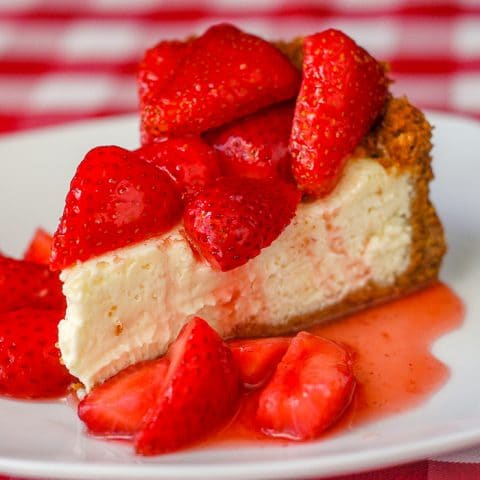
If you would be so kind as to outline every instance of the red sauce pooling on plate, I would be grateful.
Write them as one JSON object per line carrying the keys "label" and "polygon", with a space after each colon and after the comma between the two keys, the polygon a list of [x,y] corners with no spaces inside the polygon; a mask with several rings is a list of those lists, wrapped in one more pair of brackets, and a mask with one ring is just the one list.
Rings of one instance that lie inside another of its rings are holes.
{"label": "red sauce pooling on plate", "polygon": [[[444,334],[458,327],[462,321],[465,310],[461,301],[447,285],[440,283],[407,297],[357,313],[338,321],[312,328],[312,333],[346,344],[356,353],[355,364],[355,373],[358,383],[353,402],[341,419],[327,434],[331,434],[388,415],[398,413],[421,404],[443,385],[449,376],[449,369],[433,356],[430,350],[433,342]],[[283,444],[292,443],[288,440],[268,438],[255,429],[254,420],[258,393],[253,392],[244,396],[237,416],[227,427],[201,444],[211,446],[220,443],[246,441],[265,441]]]}

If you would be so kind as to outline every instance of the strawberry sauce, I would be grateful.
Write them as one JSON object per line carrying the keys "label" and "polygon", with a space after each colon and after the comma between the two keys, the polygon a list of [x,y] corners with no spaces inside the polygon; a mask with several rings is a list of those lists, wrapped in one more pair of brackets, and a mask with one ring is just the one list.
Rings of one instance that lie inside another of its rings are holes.
{"label": "strawberry sauce", "polygon": [[[340,420],[323,436],[328,436],[373,420],[413,408],[425,401],[445,384],[449,376],[449,369],[432,355],[431,346],[436,339],[462,325],[464,306],[456,294],[445,284],[440,283],[406,297],[358,313],[335,322],[310,328],[310,332],[346,344],[355,352],[355,374],[358,384],[352,403]],[[244,395],[237,416],[228,426],[202,443],[202,447],[234,442],[269,442],[279,444],[287,444],[292,442],[282,439],[273,439],[265,436],[255,428],[254,421],[258,392]]]}

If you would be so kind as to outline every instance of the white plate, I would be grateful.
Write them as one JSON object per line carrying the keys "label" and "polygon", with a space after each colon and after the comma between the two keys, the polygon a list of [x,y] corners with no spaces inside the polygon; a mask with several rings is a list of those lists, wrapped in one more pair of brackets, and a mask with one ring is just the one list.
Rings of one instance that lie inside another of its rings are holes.
{"label": "white plate", "polygon": [[[317,477],[364,470],[427,457],[480,442],[480,385],[478,381],[480,329],[480,187],[480,123],[441,114],[431,114],[430,118],[435,126],[435,169],[437,177],[433,186],[433,196],[446,227],[450,249],[441,277],[457,291],[467,304],[467,314],[463,328],[443,337],[434,346],[434,353],[451,368],[451,377],[447,384],[426,403],[414,410],[365,425],[327,440],[286,447],[263,447],[221,448],[180,453],[149,459],[134,457],[130,447],[91,439],[85,435],[73,409],[63,403],[37,403],[0,400],[0,472],[33,477],[84,479],[212,479],[216,478],[245,479]],[[10,254],[20,254],[34,227],[41,224],[53,231],[61,211],[69,180],[83,155],[91,146],[110,143],[130,147],[138,145],[137,120],[133,117],[120,117],[8,137],[0,138],[0,247]]]}

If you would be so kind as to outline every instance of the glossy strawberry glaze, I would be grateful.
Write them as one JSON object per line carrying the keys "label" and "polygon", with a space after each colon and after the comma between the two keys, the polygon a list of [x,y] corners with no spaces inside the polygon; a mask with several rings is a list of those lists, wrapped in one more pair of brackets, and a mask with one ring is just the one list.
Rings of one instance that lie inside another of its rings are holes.
{"label": "glossy strawberry glaze", "polygon": [[[461,325],[464,313],[463,303],[448,286],[440,283],[399,300],[393,301],[350,316],[342,320],[311,328],[311,332],[348,345],[355,353],[355,374],[358,382],[353,401],[342,417],[324,436],[329,436],[379,418],[405,411],[421,404],[437,391],[448,379],[449,369],[431,354],[432,343],[441,336]],[[294,443],[287,440],[268,438],[256,429],[254,420],[258,393],[252,392],[243,397],[237,416],[228,426],[202,443],[199,447],[210,447],[233,442],[256,442],[282,444]]]}

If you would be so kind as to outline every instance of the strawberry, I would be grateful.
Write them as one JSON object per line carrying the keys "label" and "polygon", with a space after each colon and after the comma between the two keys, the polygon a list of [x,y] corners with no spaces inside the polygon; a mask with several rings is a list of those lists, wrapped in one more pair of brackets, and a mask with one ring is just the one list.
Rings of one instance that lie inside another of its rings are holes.
{"label": "strawberry", "polygon": [[160,136],[166,133],[200,133],[223,124],[272,104],[295,97],[298,91],[300,82],[300,73],[275,46],[255,36],[243,32],[231,25],[221,24],[210,28],[201,36],[192,41],[184,57],[175,66],[175,62],[167,62],[175,70],[165,85],[162,80],[144,99],[142,109],[142,124],[144,129],[151,137]]}
{"label": "strawberry", "polygon": [[65,298],[62,292],[62,285],[59,279],[58,273],[51,272],[47,266],[32,262],[13,259],[5,257],[0,257],[0,312],[4,312],[27,307],[45,309],[64,310],[66,305]]}
{"label": "strawberry", "polygon": [[163,41],[151,48],[147,49],[141,62],[138,68],[137,81],[140,99],[141,101],[155,88],[160,88],[166,85],[173,75],[188,51],[191,41],[184,42],[183,41]]}
{"label": "strawberry", "polygon": [[260,386],[268,380],[286,351],[290,343],[291,339],[282,337],[274,337],[270,338],[244,339],[229,341],[228,345],[232,352],[238,367],[240,376],[244,384],[248,388],[255,388]]}
{"label": "strawberry", "polygon": [[256,420],[263,432],[269,435],[297,440],[313,439],[335,422],[344,411],[352,399],[355,386],[355,381],[352,370],[352,359],[350,353],[343,347],[329,340],[301,331],[292,341],[285,355],[278,365],[272,378],[260,394]]}
{"label": "strawberry", "polygon": [[169,350],[167,356],[170,363],[162,393],[156,404],[147,414],[142,427],[135,437],[135,445],[137,452],[146,456],[175,450],[200,439],[226,421],[234,412],[240,392],[240,383],[235,363],[230,350],[215,331],[203,320],[197,317],[187,324]]}
{"label": "strawberry", "polygon": [[178,137],[174,138],[166,138],[162,141],[146,145],[135,151],[136,155],[142,159],[156,166],[161,170],[168,174],[172,180],[176,183],[177,187],[181,192],[184,199],[193,196],[218,177],[220,173],[218,165],[216,152],[206,143],[199,137]]}
{"label": "strawberry", "polygon": [[[170,79],[173,75],[178,65],[182,61],[189,49],[192,41],[162,41],[152,48],[147,50],[138,68],[137,80],[140,103],[140,107],[142,111],[145,103],[148,103],[148,99],[156,89],[162,88]],[[150,135],[142,123],[141,128],[141,144],[147,144],[153,142],[156,138]]]}
{"label": "strawberry", "polygon": [[63,318],[63,311],[46,310],[26,308],[0,314],[0,394],[21,398],[47,398],[56,397],[66,394],[67,390],[73,379],[60,361],[60,352],[56,346],[57,338],[57,327],[59,320]]}
{"label": "strawberry", "polygon": [[111,436],[131,436],[140,429],[143,419],[150,408],[156,404],[164,383],[169,363],[165,357],[155,360],[132,365],[93,389],[78,405],[78,415],[92,433]]}
{"label": "strawberry", "polygon": [[388,82],[382,67],[378,62],[346,35],[339,31],[332,29],[304,38],[303,80],[297,101],[290,143],[290,149],[293,158],[292,170],[299,187],[306,192],[315,195],[325,195],[332,191],[340,178],[346,159],[370,128],[375,120],[381,112],[387,98]]}
{"label": "strawberry", "polygon": [[282,178],[287,181],[291,180],[290,164],[291,160],[288,146],[292,125],[294,106],[291,102],[266,108],[261,111],[228,124],[206,134],[206,139],[220,153],[221,167],[224,174],[229,175],[253,178]]}
{"label": "strawberry", "polygon": [[186,205],[184,213],[184,225],[187,236],[195,249],[215,268],[226,271],[242,265],[259,254],[262,248],[269,246],[280,234],[290,222],[294,215],[300,198],[300,193],[294,186],[278,180],[270,179],[254,179],[234,177],[221,177]]}
{"label": "strawberry", "polygon": [[52,242],[53,240],[51,235],[40,227],[35,232],[33,237],[24,255],[25,260],[34,262],[42,264],[48,264],[51,252]]}
{"label": "strawberry", "polygon": [[58,228],[54,236],[51,260],[51,269],[60,270],[70,266],[77,261],[84,261],[111,250],[132,244],[166,232],[178,221],[182,211],[182,204],[175,187],[167,175],[153,165],[138,161],[133,153],[116,146],[96,147],[89,152],[78,167],[67,195],[65,208]]}

